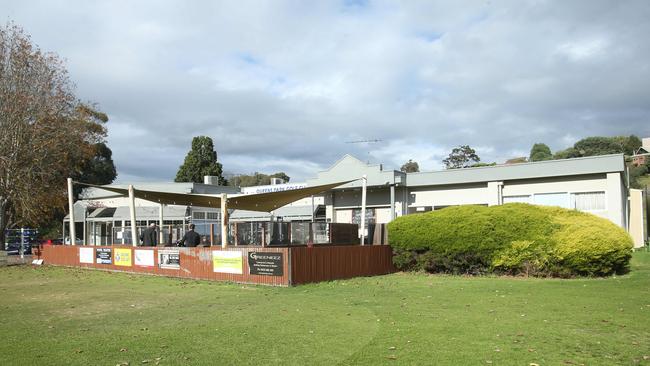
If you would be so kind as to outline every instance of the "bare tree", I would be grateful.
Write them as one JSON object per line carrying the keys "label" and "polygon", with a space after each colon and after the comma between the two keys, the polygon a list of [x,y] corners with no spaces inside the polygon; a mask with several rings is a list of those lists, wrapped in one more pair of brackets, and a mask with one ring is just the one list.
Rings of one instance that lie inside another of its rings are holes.
{"label": "bare tree", "polygon": [[56,54],[43,52],[32,43],[30,37],[17,25],[10,23],[0,28],[0,243],[4,243],[4,229],[16,224],[37,224],[48,220],[54,209],[63,207],[65,203],[65,178],[77,172],[83,161],[90,158],[93,153],[93,144],[103,141],[107,131],[92,108],[79,102],[73,92],[74,86],[69,79],[62,61]]}

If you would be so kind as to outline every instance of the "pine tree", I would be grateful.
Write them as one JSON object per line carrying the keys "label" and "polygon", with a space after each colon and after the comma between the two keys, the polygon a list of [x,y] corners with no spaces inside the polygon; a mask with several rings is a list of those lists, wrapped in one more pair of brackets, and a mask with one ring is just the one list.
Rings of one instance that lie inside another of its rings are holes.
{"label": "pine tree", "polygon": [[222,166],[217,160],[217,154],[214,148],[213,140],[207,136],[198,136],[193,138],[191,149],[186,156],[183,164],[180,166],[174,182],[188,182],[203,183],[203,177],[207,175],[212,176],[218,176],[218,185],[226,185],[227,181],[222,177]]}

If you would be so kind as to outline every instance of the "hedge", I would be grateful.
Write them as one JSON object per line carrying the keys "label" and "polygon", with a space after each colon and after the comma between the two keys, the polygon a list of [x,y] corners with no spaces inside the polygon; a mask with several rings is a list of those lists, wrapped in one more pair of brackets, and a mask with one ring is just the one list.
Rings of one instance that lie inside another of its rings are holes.
{"label": "hedge", "polygon": [[388,224],[388,240],[395,253],[393,260],[398,268],[404,270],[423,270],[429,272],[480,274],[491,273],[501,274],[566,277],[579,275],[598,276],[626,273],[629,269],[632,247],[632,239],[624,230],[606,219],[582,212],[554,207],[538,206],[518,203],[490,207],[469,205],[450,207],[437,211],[400,217]]}

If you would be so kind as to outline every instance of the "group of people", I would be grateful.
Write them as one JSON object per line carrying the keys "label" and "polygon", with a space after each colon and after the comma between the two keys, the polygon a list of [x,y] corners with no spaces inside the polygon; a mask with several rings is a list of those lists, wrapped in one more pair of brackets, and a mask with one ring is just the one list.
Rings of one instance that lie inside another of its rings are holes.
{"label": "group of people", "polygon": [[[151,223],[140,235],[141,246],[158,246],[159,231],[157,226],[155,223]],[[178,246],[197,247],[201,242],[201,238],[199,234],[195,232],[195,224],[190,224],[189,229],[182,238],[177,244]]]}

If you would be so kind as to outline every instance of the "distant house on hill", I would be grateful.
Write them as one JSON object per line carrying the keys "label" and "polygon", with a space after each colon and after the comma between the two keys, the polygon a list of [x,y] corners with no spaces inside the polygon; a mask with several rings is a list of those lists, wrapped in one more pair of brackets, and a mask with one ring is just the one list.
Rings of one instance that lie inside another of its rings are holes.
{"label": "distant house on hill", "polygon": [[642,139],[642,146],[636,151],[634,156],[633,157],[632,164],[635,166],[645,165],[648,160],[648,156],[646,155],[641,155],[650,153],[650,137],[647,137]]}

